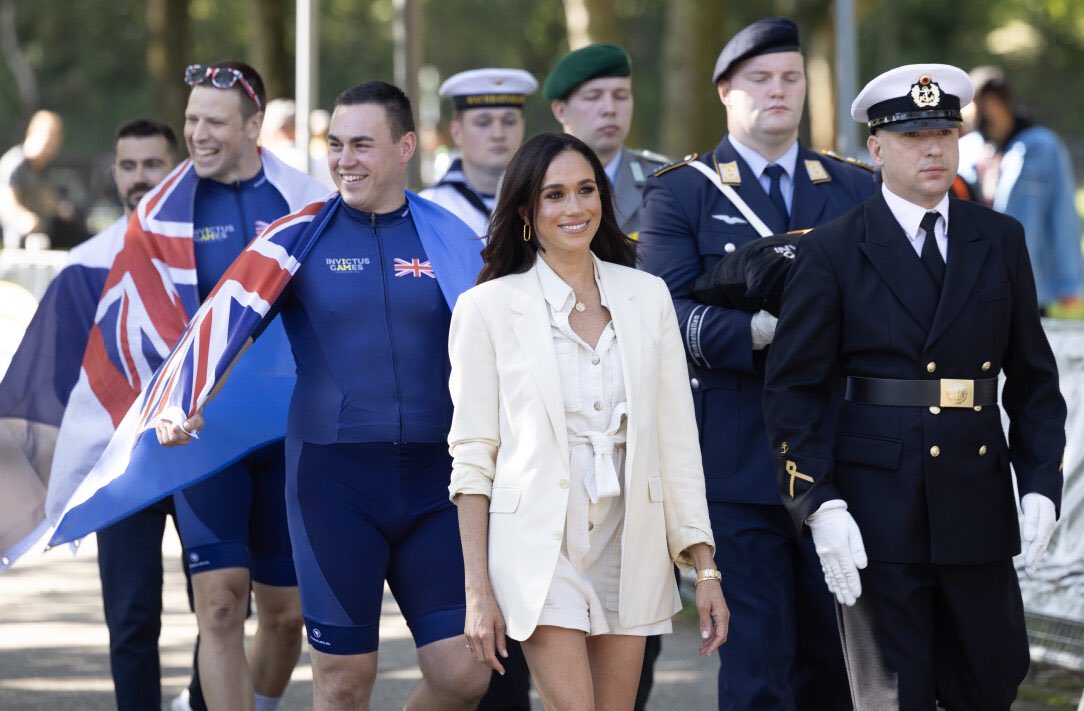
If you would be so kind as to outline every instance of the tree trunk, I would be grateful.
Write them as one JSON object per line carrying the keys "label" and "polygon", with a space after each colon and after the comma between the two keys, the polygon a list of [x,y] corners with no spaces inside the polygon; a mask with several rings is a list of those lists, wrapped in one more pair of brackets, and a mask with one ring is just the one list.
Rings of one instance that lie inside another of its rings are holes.
{"label": "tree trunk", "polygon": [[1,0],[0,5],[0,52],[6,65],[15,81],[20,102],[20,114],[25,120],[39,106],[39,94],[37,78],[18,40],[16,26],[16,6],[14,0]]}
{"label": "tree trunk", "polygon": [[808,115],[810,131],[810,147],[817,149],[835,149],[836,130],[835,103],[835,86],[833,69],[834,43],[834,24],[832,15],[828,12],[813,26],[810,39],[804,48],[806,62]]}
{"label": "tree trunk", "polygon": [[287,21],[286,0],[247,0],[248,14],[253,18],[248,39],[248,50],[249,62],[257,69],[264,81],[268,100],[293,96],[293,68],[289,51],[286,45],[286,25]]}
{"label": "tree trunk", "polygon": [[664,84],[661,139],[661,151],[675,159],[693,151],[702,152],[717,144],[725,131],[724,113],[715,90],[711,83],[711,70],[724,41],[725,2],[700,2],[696,0],[671,0],[667,5],[662,51]]}
{"label": "tree trunk", "polygon": [[570,49],[574,50],[593,43],[615,43],[618,39],[615,0],[564,0],[564,4]]}
{"label": "tree trunk", "polygon": [[152,87],[155,111],[158,118],[170,124],[181,135],[179,130],[183,125],[183,117],[187,101],[188,89],[182,79],[190,46],[189,39],[189,17],[187,0],[147,0],[147,37],[146,64]]}

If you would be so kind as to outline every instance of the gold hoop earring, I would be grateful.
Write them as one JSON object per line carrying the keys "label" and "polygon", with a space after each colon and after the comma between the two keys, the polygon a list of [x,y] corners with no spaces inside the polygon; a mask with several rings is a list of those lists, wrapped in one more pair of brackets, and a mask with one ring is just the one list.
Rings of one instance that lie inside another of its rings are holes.
{"label": "gold hoop earring", "polygon": [[523,223],[522,238],[524,242],[529,242],[531,239],[531,229],[528,223]]}

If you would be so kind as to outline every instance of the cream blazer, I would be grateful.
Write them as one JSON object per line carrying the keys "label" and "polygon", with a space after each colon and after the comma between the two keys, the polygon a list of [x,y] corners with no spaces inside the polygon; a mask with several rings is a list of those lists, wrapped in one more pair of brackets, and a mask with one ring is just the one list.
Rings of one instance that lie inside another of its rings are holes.
{"label": "cream blazer", "polygon": [[[570,481],[568,441],[562,394],[548,311],[535,267],[524,273],[511,275],[476,286],[461,295],[453,312],[450,331],[451,393],[455,408],[448,442],[454,460],[449,494],[482,494],[489,497],[488,563],[491,583],[511,637],[520,641],[532,635],[552,580],[564,533]],[[671,298],[664,282],[655,276],[596,259],[596,265],[609,305],[623,368],[629,413],[623,487],[625,506],[619,598],[619,620],[625,628],[651,623],[673,616],[682,607],[672,571],[672,560],[685,568],[692,564],[682,551],[700,541],[714,547],[707,508],[703,470],[685,357]]]}

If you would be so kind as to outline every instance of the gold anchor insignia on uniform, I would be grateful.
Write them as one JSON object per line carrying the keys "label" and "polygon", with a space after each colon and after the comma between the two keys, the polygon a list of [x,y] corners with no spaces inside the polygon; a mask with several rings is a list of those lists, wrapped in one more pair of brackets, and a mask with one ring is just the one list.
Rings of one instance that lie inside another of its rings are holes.
{"label": "gold anchor insignia on uniform", "polygon": [[832,179],[822,164],[819,160],[807,159],[804,162],[807,173],[810,179],[814,184],[828,182]]}
{"label": "gold anchor insignia on uniform", "polygon": [[780,449],[781,454],[786,454],[789,450],[789,446],[787,442],[783,441],[781,444]]}
{"label": "gold anchor insignia on uniform", "polygon": [[786,471],[790,476],[790,483],[789,492],[792,499],[795,497],[794,490],[795,479],[801,479],[813,483],[814,479],[810,476],[800,472],[797,469],[797,464],[792,460],[787,460],[786,465]]}
{"label": "gold anchor insignia on uniform", "polygon": [[740,173],[737,161],[733,161],[721,164],[717,164],[718,171],[722,182],[727,185],[736,186],[740,186],[741,182]]}
{"label": "gold anchor insignia on uniform", "polygon": [[941,92],[939,86],[933,82],[929,75],[923,75],[918,82],[912,85],[910,94],[913,102],[918,107],[935,107],[939,105],[941,96]]}

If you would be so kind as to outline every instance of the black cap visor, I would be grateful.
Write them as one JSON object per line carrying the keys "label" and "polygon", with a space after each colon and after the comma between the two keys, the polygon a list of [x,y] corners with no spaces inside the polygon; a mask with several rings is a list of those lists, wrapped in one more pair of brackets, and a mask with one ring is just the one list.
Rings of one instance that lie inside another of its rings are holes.
{"label": "black cap visor", "polygon": [[884,116],[869,122],[870,131],[883,130],[898,132],[903,132],[952,128],[959,128],[962,124],[962,118],[959,111],[915,111]]}

